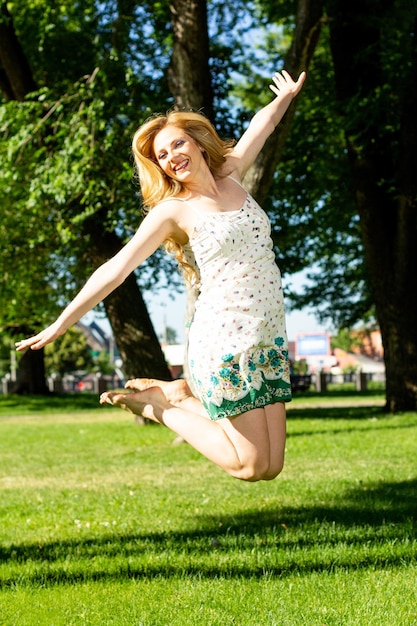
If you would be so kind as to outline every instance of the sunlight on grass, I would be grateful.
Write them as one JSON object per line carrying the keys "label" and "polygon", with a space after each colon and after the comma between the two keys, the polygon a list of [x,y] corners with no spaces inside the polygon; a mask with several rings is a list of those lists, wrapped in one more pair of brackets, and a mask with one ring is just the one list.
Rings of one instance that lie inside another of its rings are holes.
{"label": "sunlight on grass", "polygon": [[19,399],[0,401],[0,484],[1,494],[0,625],[59,625],[238,626],[409,626],[417,624],[416,546],[415,527],[417,476],[415,457],[417,414],[385,416],[378,405],[362,406],[355,397],[341,406],[327,400],[322,408],[315,402],[295,402],[289,413],[286,467],[278,481],[250,484],[233,480],[185,444],[173,445],[174,435],[160,426],[135,426],[133,418],[122,411],[93,406],[92,398],[59,398],[48,413],[47,400],[23,401],[19,411]]}

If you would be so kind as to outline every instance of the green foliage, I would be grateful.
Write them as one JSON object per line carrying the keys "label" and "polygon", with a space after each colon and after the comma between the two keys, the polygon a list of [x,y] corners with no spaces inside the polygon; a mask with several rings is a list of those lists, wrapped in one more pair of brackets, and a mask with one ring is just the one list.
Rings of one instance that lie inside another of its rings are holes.
{"label": "green foliage", "polygon": [[161,340],[169,344],[176,344],[177,342],[177,335],[176,330],[169,326],[167,326],[164,330],[163,336],[160,337]]}
{"label": "green foliage", "polygon": [[[10,7],[18,36],[23,44],[37,81],[43,87],[25,102],[4,102],[0,106],[0,180],[2,191],[0,202],[0,235],[4,244],[0,261],[0,327],[16,326],[16,330],[26,333],[51,319],[91,272],[93,264],[88,251],[91,244],[84,225],[94,222],[87,230],[101,236],[108,230],[117,230],[123,239],[131,235],[140,223],[140,207],[132,182],[133,170],[129,155],[131,137],[136,126],[152,109],[147,95],[152,93],[152,107],[158,104],[158,94],[163,91],[162,68],[156,81],[156,66],[168,60],[160,54],[157,40],[153,37],[138,37],[145,26],[140,9],[127,29],[122,30],[112,3],[102,3],[99,11],[92,1],[76,5],[70,2],[48,3],[40,1],[29,3],[13,3]],[[150,264],[149,281],[156,281],[163,266],[156,257]],[[165,96],[159,102],[167,103]]]}
{"label": "green foliage", "polygon": [[[29,3],[15,2],[9,4],[17,35],[23,46],[39,89],[24,102],[0,102],[0,235],[4,244],[0,261],[0,327],[15,327],[15,333],[25,334],[49,322],[82,284],[95,266],[92,250],[97,237],[104,238],[109,231],[118,233],[122,244],[134,233],[141,220],[140,203],[130,152],[131,138],[137,126],[154,111],[164,111],[173,104],[167,87],[166,73],[171,51],[168,3],[127,3],[123,10],[111,1],[96,4],[90,0],[82,0],[77,4],[67,1],[53,3],[37,0]],[[213,39],[213,50],[218,59],[213,65],[218,103],[222,102],[227,90],[223,77],[232,54],[238,47],[221,40],[221,32],[228,32],[227,24],[237,23],[239,3],[226,13],[219,2],[212,2],[209,9],[220,40]],[[173,260],[158,251],[137,274],[142,288],[151,288],[167,274],[181,283],[180,277],[172,272]]]}
{"label": "green foliage", "polygon": [[94,357],[93,362],[94,360],[94,371],[101,373],[103,375],[111,375],[114,371],[114,365],[111,363],[109,354],[105,351],[101,351],[98,355]]}
{"label": "green foliage", "polygon": [[32,398],[0,398],[0,468],[2,535],[2,557],[0,566],[2,619],[5,624],[46,625],[100,626],[113,623],[124,626],[135,624],[182,626],[254,625],[307,626],[371,626],[412,625],[415,620],[416,593],[415,534],[414,520],[416,495],[415,450],[417,415],[383,416],[376,405],[358,405],[354,394],[336,407],[330,394],[313,398],[307,406],[305,398],[295,399],[289,412],[286,468],[279,479],[254,485],[230,479],[186,445],[172,446],[173,434],[161,427],[136,427],[130,415],[112,408],[94,408],[86,396],[53,398],[34,409]]}
{"label": "green foliage", "polygon": [[0,379],[6,374],[10,371],[10,356],[13,344],[11,338],[4,333],[0,333]]}
{"label": "green foliage", "polygon": [[352,337],[351,330],[345,328],[341,328],[336,335],[331,337],[331,349],[339,348],[347,352],[351,352],[353,339]]}
{"label": "green foliage", "polygon": [[51,344],[48,344],[45,348],[45,368],[48,375],[57,373],[62,376],[67,373],[77,371],[92,371],[94,364],[93,357],[84,334],[75,327],[71,327],[64,335]]}
{"label": "green foliage", "polygon": [[337,110],[334,91],[335,85],[328,39],[328,29],[324,27],[297,109],[295,118],[271,192],[268,209],[272,215],[273,233],[279,265],[288,274],[307,269],[307,280],[302,292],[288,291],[288,304],[295,310],[311,305],[320,321],[331,320],[336,327],[351,326],[359,320],[366,318],[372,310],[372,299],[365,265],[360,226],[348,164],[344,134],[344,122]]}
{"label": "green foliage", "polygon": [[347,352],[352,352],[353,347],[359,347],[362,343],[362,337],[357,333],[348,328],[340,328],[337,334],[331,337],[331,349],[339,348]]}

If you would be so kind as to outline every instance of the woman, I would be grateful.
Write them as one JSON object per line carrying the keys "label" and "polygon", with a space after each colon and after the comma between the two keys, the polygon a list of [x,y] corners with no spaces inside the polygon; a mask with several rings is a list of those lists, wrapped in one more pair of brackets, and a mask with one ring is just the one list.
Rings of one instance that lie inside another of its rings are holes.
{"label": "woman", "polygon": [[275,479],[283,467],[285,443],[285,402],[291,399],[287,344],[280,273],[275,263],[267,216],[241,186],[241,180],[303,85],[305,72],[295,81],[284,71],[274,75],[271,89],[276,97],[253,117],[248,128],[235,146],[220,139],[209,122],[198,113],[177,112],[152,117],[137,132],[133,140],[133,150],[144,202],[148,211],[135,235],[119,253],[96,270],[79,293],[53,324],[35,336],[17,343],[17,350],[39,349],[58,337],[122,283],[128,275],[163,243],[174,253],[188,280],[199,281],[200,292],[189,334],[189,366],[198,399],[194,397],[185,381],[166,382],[140,379],[127,382],[127,393],[108,392],[102,395],[99,402],[112,404],[165,425],[232,476],[247,481]]}

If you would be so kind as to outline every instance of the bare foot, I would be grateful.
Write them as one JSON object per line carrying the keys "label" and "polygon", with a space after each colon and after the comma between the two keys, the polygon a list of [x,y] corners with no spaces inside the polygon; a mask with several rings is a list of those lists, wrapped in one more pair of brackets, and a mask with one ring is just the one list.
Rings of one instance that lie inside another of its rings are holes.
{"label": "bare foot", "polygon": [[142,378],[135,378],[137,379],[132,379],[126,382],[125,388],[134,390],[141,391],[157,387],[161,389],[169,403],[170,403],[176,406],[188,398],[194,398],[189,386],[184,378],[171,381],[166,381],[154,379]]}
{"label": "bare foot", "polygon": [[121,408],[136,415],[140,415],[155,422],[162,423],[162,413],[165,408],[169,408],[170,405],[159,387],[149,387],[148,389],[137,393],[133,392],[122,393],[118,392],[104,392],[100,397],[100,404],[107,403]]}

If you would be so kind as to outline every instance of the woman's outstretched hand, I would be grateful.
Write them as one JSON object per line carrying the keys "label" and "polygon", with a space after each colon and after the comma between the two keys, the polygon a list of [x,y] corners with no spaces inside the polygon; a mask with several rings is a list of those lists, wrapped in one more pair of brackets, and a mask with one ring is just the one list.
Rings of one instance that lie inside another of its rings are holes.
{"label": "woman's outstretched hand", "polygon": [[290,75],[287,71],[283,70],[282,72],[277,72],[272,76],[273,84],[269,85],[270,89],[279,97],[284,96],[291,93],[293,98],[299,93],[303,85],[304,81],[306,77],[306,73],[304,72],[301,73],[297,81],[293,80]]}
{"label": "woman's outstretched hand", "polygon": [[53,341],[63,334],[64,331],[58,327],[56,322],[36,335],[32,337],[19,341],[15,343],[16,349],[19,352],[29,348],[33,350],[37,350],[43,348],[47,344]]}

